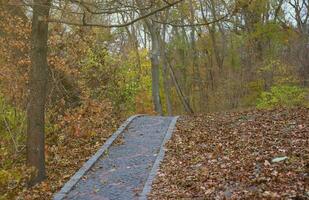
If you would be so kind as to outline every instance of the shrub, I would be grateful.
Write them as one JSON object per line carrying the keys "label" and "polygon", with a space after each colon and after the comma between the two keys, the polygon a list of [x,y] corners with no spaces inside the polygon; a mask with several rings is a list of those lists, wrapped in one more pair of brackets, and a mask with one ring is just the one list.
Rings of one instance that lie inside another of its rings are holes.
{"label": "shrub", "polygon": [[12,199],[19,189],[22,188],[28,175],[26,168],[22,165],[23,155],[21,152],[24,148],[25,138],[24,129],[25,131],[25,113],[17,108],[11,105],[5,100],[4,96],[0,94],[0,200],[5,199]]}
{"label": "shrub", "polygon": [[306,96],[309,92],[307,90],[296,86],[283,85],[281,86],[272,86],[270,92],[262,92],[257,102],[257,108],[272,108],[278,106],[285,106],[289,107],[296,106],[307,106],[309,102],[306,102]]}
{"label": "shrub", "polygon": [[25,138],[24,136],[25,124],[25,113],[17,108],[10,105],[0,93],[0,143],[1,149],[7,148],[6,150],[8,155],[9,154],[16,153],[23,147]]}

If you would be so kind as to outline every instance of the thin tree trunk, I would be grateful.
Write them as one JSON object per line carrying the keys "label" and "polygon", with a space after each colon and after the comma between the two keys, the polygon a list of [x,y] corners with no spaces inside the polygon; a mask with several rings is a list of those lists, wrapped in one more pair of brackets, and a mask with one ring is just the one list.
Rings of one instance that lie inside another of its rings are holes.
{"label": "thin tree trunk", "polygon": [[[162,62],[163,81],[165,100],[166,104],[167,112],[168,115],[172,115],[172,107],[170,94],[170,90],[168,73],[168,69],[167,67],[168,63],[166,59],[165,53],[165,45],[166,29],[166,25],[163,25],[162,35],[162,39],[160,41],[160,50]],[[166,14],[165,20],[165,22],[168,16],[168,11]]]}
{"label": "thin tree trunk", "polygon": [[[144,20],[146,28],[147,28],[150,33],[151,43],[150,58],[151,62],[152,82],[152,98],[154,106],[155,111],[159,114],[162,115],[163,113],[160,95],[160,70],[159,72],[160,64],[159,58],[160,54],[160,47],[159,40],[160,34],[158,31],[158,24],[151,20],[152,19],[145,18]],[[142,8],[143,2],[139,0],[136,2],[138,7]],[[145,16],[145,10],[141,9],[140,10],[141,14]]]}
{"label": "thin tree trunk", "polygon": [[[192,94],[193,98],[192,105],[193,103],[193,108],[197,109],[199,107],[200,111],[201,109],[201,107],[206,106],[204,102],[202,101],[203,97],[202,92],[201,81],[199,65],[197,53],[196,44],[196,27],[194,26],[193,25],[195,22],[195,15],[194,11],[193,2],[194,1],[190,0],[190,16],[191,14],[190,20],[189,20],[192,25],[190,34],[191,44],[191,55],[193,70],[193,79],[194,77],[193,84],[193,89]],[[200,97],[195,98],[196,92],[199,94],[197,95]],[[197,91],[196,91],[196,87],[197,89]],[[197,100],[198,98],[198,102]]]}
{"label": "thin tree trunk", "polygon": [[48,24],[47,19],[49,15],[50,4],[50,0],[35,0],[33,7],[32,32],[32,41],[31,60],[32,66],[31,66],[29,86],[30,91],[29,96],[29,102],[27,110],[27,162],[30,167],[34,167],[36,170],[36,175],[30,180],[30,186],[40,182],[46,178],[45,169],[45,157],[44,153],[45,139],[45,132],[44,128],[45,124],[45,108],[47,84],[48,74],[47,51],[48,29]]}
{"label": "thin tree trunk", "polygon": [[[214,53],[217,65],[219,70],[222,71],[223,65],[223,56],[220,55],[220,50],[217,44],[216,35],[216,30],[215,26],[216,26],[215,24],[209,25],[211,24],[207,25],[207,29],[208,29],[211,41],[212,46]],[[214,1],[212,0],[210,0],[210,9],[212,14],[214,18],[215,21],[216,19],[216,14],[214,6]],[[207,22],[206,16],[203,10],[201,10],[202,17],[205,22]],[[200,0],[201,4],[203,2]]]}
{"label": "thin tree trunk", "polygon": [[194,112],[189,103],[187,99],[184,95],[181,88],[180,87],[176,77],[173,69],[170,64],[169,62],[168,65],[168,66],[170,73],[172,79],[176,89],[176,91],[179,97],[181,102],[183,105],[186,112],[190,114],[193,114]]}

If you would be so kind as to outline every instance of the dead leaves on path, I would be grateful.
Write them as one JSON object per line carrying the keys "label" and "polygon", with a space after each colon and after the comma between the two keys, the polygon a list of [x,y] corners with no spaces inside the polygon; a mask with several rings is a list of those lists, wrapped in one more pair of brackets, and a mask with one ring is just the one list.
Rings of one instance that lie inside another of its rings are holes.
{"label": "dead leaves on path", "polygon": [[309,109],[303,108],[294,109],[280,109],[264,111],[253,110],[240,112],[220,113],[181,118],[178,122],[177,129],[167,146],[168,150],[158,176],[154,184],[150,199],[179,199],[183,198],[210,199],[273,199],[288,198],[309,199]]}

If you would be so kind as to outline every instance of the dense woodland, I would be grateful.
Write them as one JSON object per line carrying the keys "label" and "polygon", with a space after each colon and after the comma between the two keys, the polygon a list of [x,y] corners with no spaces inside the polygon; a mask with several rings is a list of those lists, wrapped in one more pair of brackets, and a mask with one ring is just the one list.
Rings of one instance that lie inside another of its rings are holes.
{"label": "dense woodland", "polygon": [[[262,109],[283,106],[309,106],[309,0],[118,0],[28,0],[0,0],[0,199],[10,199],[26,197],[26,199],[47,198],[61,186],[81,164],[88,157],[100,146],[124,118],[135,113],[143,113],[165,115],[179,115],[241,109],[255,107]],[[69,149],[72,155],[67,155]]]}

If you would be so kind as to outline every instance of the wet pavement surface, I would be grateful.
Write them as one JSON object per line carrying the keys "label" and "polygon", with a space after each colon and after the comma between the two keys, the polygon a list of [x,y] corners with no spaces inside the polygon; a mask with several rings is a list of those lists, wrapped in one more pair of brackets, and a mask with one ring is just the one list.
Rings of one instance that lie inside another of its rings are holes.
{"label": "wet pavement surface", "polygon": [[173,117],[158,117],[142,116],[134,119],[123,133],[116,139],[117,141],[98,159],[94,165],[73,188],[66,196],[64,199],[72,199],[83,200],[87,199],[96,200],[123,200],[138,199],[139,195],[142,191],[149,174],[155,161],[166,133]]}

